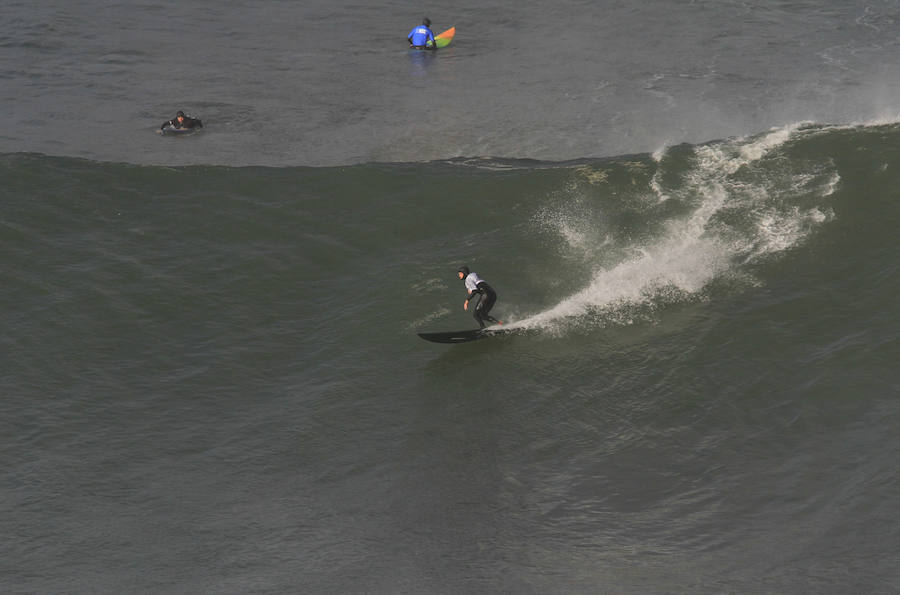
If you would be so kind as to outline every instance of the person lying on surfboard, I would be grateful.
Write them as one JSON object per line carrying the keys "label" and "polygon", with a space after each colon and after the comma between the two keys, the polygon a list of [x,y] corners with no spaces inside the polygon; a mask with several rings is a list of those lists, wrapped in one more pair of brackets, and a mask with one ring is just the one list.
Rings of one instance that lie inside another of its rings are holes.
{"label": "person lying on surfboard", "polygon": [[464,304],[464,310],[468,310],[469,301],[477,295],[478,297],[473,313],[474,318],[482,329],[486,327],[484,321],[491,322],[497,324],[502,324],[502,322],[490,316],[489,313],[496,301],[497,295],[493,288],[489,285],[474,272],[470,272],[470,270],[467,266],[463,266],[458,269],[458,278],[464,281],[468,294]]}
{"label": "person lying on surfboard", "polygon": [[161,131],[168,126],[177,129],[183,129],[202,128],[203,126],[200,119],[188,116],[187,117],[183,111],[178,111],[176,117],[163,123],[160,128]]}
{"label": "person lying on surfboard", "polygon": [[412,29],[408,36],[409,45],[413,49],[436,49],[436,42],[434,34],[430,28],[431,22],[427,17],[423,19],[423,24]]}

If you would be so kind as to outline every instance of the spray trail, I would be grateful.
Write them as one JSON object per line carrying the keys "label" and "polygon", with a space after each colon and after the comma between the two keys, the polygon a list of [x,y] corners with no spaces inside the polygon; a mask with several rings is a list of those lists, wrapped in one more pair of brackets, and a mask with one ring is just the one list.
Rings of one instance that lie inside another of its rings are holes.
{"label": "spray trail", "polygon": [[586,319],[617,319],[615,312],[698,296],[710,281],[745,264],[798,245],[818,226],[834,216],[823,200],[834,190],[839,178],[831,163],[806,163],[789,167],[780,150],[804,131],[802,124],[772,130],[760,136],[719,142],[692,148],[690,166],[677,176],[678,182],[667,186],[661,180],[666,177],[667,151],[653,156],[659,167],[647,184],[647,194],[660,203],[674,199],[690,207],[688,214],[669,219],[654,237],[638,245],[621,247],[627,256],[612,265],[595,269],[585,287],[546,310],[512,323],[511,327],[548,329],[583,324]]}

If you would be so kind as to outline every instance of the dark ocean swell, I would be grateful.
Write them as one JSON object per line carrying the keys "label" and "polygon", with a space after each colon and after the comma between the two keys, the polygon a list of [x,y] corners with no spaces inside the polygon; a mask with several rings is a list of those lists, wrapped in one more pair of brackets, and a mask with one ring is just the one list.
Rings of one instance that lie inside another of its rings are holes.
{"label": "dark ocean swell", "polygon": [[[392,591],[430,592],[667,591],[887,592],[898,582],[897,453],[900,224],[900,125],[838,126],[801,124],[743,138],[664,148],[656,153],[557,163],[480,159],[326,168],[144,167],[29,154],[0,155],[2,267],[0,448],[5,460],[0,498],[9,590]],[[494,312],[518,331],[507,337],[447,348],[419,341],[415,331],[473,328],[455,270],[464,262],[488,280],[501,295]]]}

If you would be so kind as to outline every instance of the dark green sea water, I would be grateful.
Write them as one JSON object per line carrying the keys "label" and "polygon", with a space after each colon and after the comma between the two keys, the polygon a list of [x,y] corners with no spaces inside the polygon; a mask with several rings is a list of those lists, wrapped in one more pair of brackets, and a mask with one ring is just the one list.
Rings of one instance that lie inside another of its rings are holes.
{"label": "dark green sea water", "polygon": [[[897,461],[900,402],[900,242],[900,125],[836,126],[804,124],[750,136],[624,156],[563,162],[481,159],[337,167],[140,166],[20,153],[0,155],[0,323],[0,535],[0,583],[6,592],[517,592],[894,592],[900,580]],[[466,263],[498,289],[496,312],[516,333],[451,348],[420,341],[415,332],[474,327],[455,270]]]}

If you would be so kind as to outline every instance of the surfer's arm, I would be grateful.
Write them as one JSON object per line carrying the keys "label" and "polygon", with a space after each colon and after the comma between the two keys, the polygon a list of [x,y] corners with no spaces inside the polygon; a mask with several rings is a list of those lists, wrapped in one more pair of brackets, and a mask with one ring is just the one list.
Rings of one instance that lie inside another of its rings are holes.
{"label": "surfer's arm", "polygon": [[464,310],[467,310],[469,302],[476,295],[481,294],[483,293],[481,289],[479,288],[474,289],[476,290],[470,290],[468,296],[465,301],[464,304]]}

